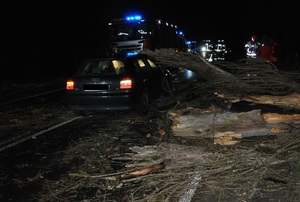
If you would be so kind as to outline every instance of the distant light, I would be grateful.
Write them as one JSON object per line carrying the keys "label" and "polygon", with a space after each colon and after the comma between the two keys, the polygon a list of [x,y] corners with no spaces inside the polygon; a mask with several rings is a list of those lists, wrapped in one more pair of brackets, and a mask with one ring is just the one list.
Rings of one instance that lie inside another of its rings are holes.
{"label": "distant light", "polygon": [[126,19],[128,21],[138,21],[142,19],[143,18],[139,15],[134,15],[130,16],[127,16]]}

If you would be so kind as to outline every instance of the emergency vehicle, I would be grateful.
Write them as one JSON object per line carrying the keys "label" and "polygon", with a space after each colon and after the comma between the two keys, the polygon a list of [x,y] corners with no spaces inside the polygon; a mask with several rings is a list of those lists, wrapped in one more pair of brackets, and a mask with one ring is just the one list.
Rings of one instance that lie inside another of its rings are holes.
{"label": "emergency vehicle", "polygon": [[209,62],[218,61],[222,61],[226,59],[227,50],[225,42],[223,39],[219,39],[214,43],[210,40],[202,40],[198,49],[197,48],[197,52],[199,51],[202,57],[208,61]]}
{"label": "emergency vehicle", "polygon": [[219,41],[218,39],[215,45],[213,59],[215,61],[220,61],[225,60],[225,59],[227,52],[225,41],[223,39],[219,39]]}
{"label": "emergency vehicle", "polygon": [[172,48],[178,51],[187,51],[187,47],[183,32],[178,30],[177,25],[164,21],[160,19],[150,20],[144,19],[139,15],[132,15],[124,18],[118,19],[114,19],[112,22],[108,23],[108,46],[107,51],[110,56],[121,53],[134,54],[142,50],[148,49],[154,51],[155,49],[166,48]]}
{"label": "emergency vehicle", "polygon": [[210,62],[214,61],[213,60],[213,56],[214,46],[210,39],[209,41],[208,39],[206,40],[202,40],[202,42],[200,44],[199,51],[203,58]]}

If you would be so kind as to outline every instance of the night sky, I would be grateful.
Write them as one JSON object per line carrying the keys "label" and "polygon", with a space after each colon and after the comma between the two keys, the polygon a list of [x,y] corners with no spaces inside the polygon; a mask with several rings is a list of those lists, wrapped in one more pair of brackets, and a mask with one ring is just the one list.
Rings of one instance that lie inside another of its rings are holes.
{"label": "night sky", "polygon": [[249,39],[251,35],[255,34],[260,38],[265,34],[276,37],[283,52],[287,55],[299,50],[298,34],[300,15],[300,2],[296,1],[236,1],[214,0],[208,2],[187,0],[183,1],[165,0],[142,0],[79,1],[39,1],[10,1],[7,6],[2,6],[1,10],[4,15],[2,20],[1,31],[4,35],[1,40],[1,47],[4,58],[1,62],[1,67],[4,71],[1,75],[1,79],[16,78],[16,71],[26,78],[35,79],[46,77],[53,78],[71,74],[84,59],[100,56],[104,50],[105,38],[105,30],[108,22],[115,18],[120,18],[127,14],[137,12],[148,18],[159,18],[168,20],[178,25],[179,29],[183,30],[187,39],[199,41],[205,39],[215,40],[220,38],[225,39],[229,47],[239,55],[245,44]]}

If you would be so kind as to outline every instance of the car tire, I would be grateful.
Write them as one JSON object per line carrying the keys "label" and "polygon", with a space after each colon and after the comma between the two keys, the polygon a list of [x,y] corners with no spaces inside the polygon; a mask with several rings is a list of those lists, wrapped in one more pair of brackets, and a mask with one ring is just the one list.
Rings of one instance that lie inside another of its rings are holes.
{"label": "car tire", "polygon": [[173,87],[172,82],[170,78],[165,77],[162,82],[162,86],[163,92],[164,93],[170,94],[173,93]]}
{"label": "car tire", "polygon": [[137,108],[137,113],[140,115],[146,115],[149,111],[150,106],[149,93],[147,89],[145,89],[142,94],[139,100],[139,102]]}

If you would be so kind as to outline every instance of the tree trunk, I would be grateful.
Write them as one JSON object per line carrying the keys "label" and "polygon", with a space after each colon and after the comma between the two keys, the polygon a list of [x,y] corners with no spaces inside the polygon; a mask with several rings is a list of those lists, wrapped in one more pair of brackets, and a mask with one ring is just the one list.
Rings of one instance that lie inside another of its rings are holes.
{"label": "tree trunk", "polygon": [[206,138],[213,138],[228,137],[237,139],[238,138],[243,138],[257,136],[265,136],[288,132],[288,128],[287,125],[293,123],[299,123],[300,119],[300,114],[286,115],[275,113],[261,113],[261,110],[253,110],[248,112],[236,113],[219,110],[202,110],[193,108],[170,111],[168,115],[172,123],[171,129],[174,136]]}
{"label": "tree trunk", "polygon": [[209,84],[212,88],[216,88],[218,92],[225,92],[235,94],[272,94],[279,95],[299,92],[300,88],[299,83],[293,81],[285,76],[280,72],[277,69],[273,64],[259,58],[243,59],[234,63],[232,62],[213,62],[211,63],[205,60],[200,54],[196,53],[197,54],[186,52],[177,52],[172,49],[161,49],[153,51],[147,50],[140,52],[147,55],[154,60],[166,67],[173,68],[185,68],[197,73],[200,77],[209,82]]}

